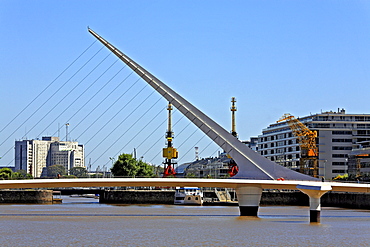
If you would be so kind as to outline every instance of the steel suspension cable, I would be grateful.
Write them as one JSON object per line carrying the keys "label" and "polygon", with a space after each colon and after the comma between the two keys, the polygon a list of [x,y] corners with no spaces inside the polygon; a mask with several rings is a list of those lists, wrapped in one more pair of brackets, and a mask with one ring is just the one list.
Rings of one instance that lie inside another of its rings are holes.
{"label": "steel suspension cable", "polygon": [[[136,124],[154,107],[161,99],[160,97],[153,105],[149,108],[133,123],[121,136],[116,139],[116,141],[111,144],[96,160],[99,160],[113,145],[117,143],[119,139],[120,139]],[[135,138],[133,138],[120,150],[122,150]],[[150,97],[154,92],[154,91],[149,95]],[[117,156],[118,154],[114,155]],[[119,151],[118,153],[120,153]]]}
{"label": "steel suspension cable", "polygon": [[[118,124],[104,139],[100,142],[99,143],[93,150],[89,152],[87,156],[88,156],[99,146],[117,129],[119,127],[140,107],[155,91],[152,91],[137,107]],[[132,100],[131,100],[125,105],[127,106]],[[146,87],[147,87],[148,84],[146,84],[143,89]],[[136,97],[138,94],[135,95],[135,96]],[[103,127],[104,128],[106,125],[103,126]],[[91,137],[89,141],[92,139]],[[94,164],[96,161],[93,162],[93,163]]]}
{"label": "steel suspension cable", "polygon": [[[113,65],[117,63],[120,60],[118,59],[110,65],[106,70],[83,91],[79,96],[75,97],[75,98],[59,115],[59,116],[63,115],[73,104],[93,86],[105,73],[111,69]],[[38,136],[39,136],[56,121],[54,120],[45,128],[41,132]],[[81,108],[81,106],[79,110],[80,112]],[[83,79],[84,80],[86,77]],[[69,122],[68,120],[67,123]]]}
{"label": "steel suspension cable", "polygon": [[[184,157],[194,148],[192,146],[186,153],[181,156]],[[204,135],[195,143],[199,143],[206,135]],[[183,159],[181,158],[177,161],[179,162]],[[208,147],[210,144],[207,146]]]}
{"label": "steel suspension cable", "polygon": [[[162,151],[161,149],[150,161],[151,164],[153,160],[158,156],[159,156]],[[180,122],[180,120],[184,118],[186,116],[182,115],[178,121],[177,119],[177,121],[173,126],[173,127],[177,126],[175,125]],[[152,144],[152,148],[151,148],[144,153],[144,155],[155,146],[153,145]],[[190,122],[189,123],[184,129],[179,132],[179,135],[188,125],[189,127]],[[155,142],[156,143],[157,143],[164,137],[162,137]],[[164,120],[167,121],[167,120],[168,119]]]}
{"label": "steel suspension cable", "polygon": [[[87,117],[91,115],[108,97],[126,81],[133,73],[132,71],[131,73],[122,80],[106,97],[102,100],[85,116],[71,131],[72,133],[85,119],[86,121]],[[84,128],[86,129],[76,138],[78,139],[100,119],[107,111],[107,110],[97,118],[96,117],[95,121],[90,124],[88,128]],[[108,110],[116,104],[119,100],[120,99],[135,85],[139,79],[133,84],[127,90],[108,107]]]}
{"label": "steel suspension cable", "polygon": [[[99,129],[99,131],[95,133],[98,133],[109,123],[129,104],[130,103],[126,103],[113,117],[111,117],[105,125]],[[107,111],[106,111],[97,118],[95,120],[92,124],[81,133],[77,139],[81,137],[84,133],[94,125]],[[134,85],[140,80],[140,78],[129,88],[117,99],[116,100],[111,106],[113,105],[127,93],[133,86]],[[146,86],[145,86],[131,99],[136,98],[136,97],[140,92],[144,90]],[[92,136],[86,143],[85,141],[85,145],[93,138]],[[126,77],[127,79],[132,73]],[[110,109],[110,108],[111,107],[107,108]]]}
{"label": "steel suspension cable", "polygon": [[[76,75],[96,56],[104,47],[101,48],[81,67],[60,87],[40,106],[34,112],[17,128],[1,143],[0,142],[0,146],[3,144],[20,128],[36,113],[53,97],[69,82],[72,78]],[[11,149],[7,151],[4,155],[6,155],[13,147]],[[26,134],[27,134],[30,132],[28,131]]]}
{"label": "steel suspension cable", "polygon": [[20,115],[35,101],[47,90],[50,86],[64,74],[69,68],[93,46],[97,40],[95,40],[92,44],[85,49],[75,60],[71,63],[48,85],[29,103],[9,122],[0,130],[0,133],[5,129]]}
{"label": "steel suspension cable", "polygon": [[97,65],[78,83],[58,102],[42,117],[30,130],[28,130],[26,134],[27,134],[33,129],[47,116],[70,94],[82,83],[85,79],[107,59],[111,54],[109,54]]}
{"label": "steel suspension cable", "polygon": [[[163,124],[168,120],[166,119],[164,120],[154,129],[153,130],[147,137],[148,138],[146,138],[136,147],[138,148],[152,136],[159,128],[163,126]],[[159,138],[155,143],[159,142],[160,140]],[[144,154],[145,156],[145,154],[151,149],[147,150]],[[168,108],[166,107],[164,108],[162,109],[164,109]],[[160,115],[158,114],[162,112],[160,112],[156,115]],[[173,110],[175,111],[178,109]],[[162,137],[161,138],[162,140]]]}
{"label": "steel suspension cable", "polygon": [[[67,123],[71,121],[71,119],[77,115],[92,99],[99,93],[115,78],[126,66],[122,67],[117,73],[106,82],[93,96],[81,107],[66,121]],[[59,131],[54,132],[53,136],[54,135],[58,132],[59,132],[62,127],[57,130]],[[79,125],[84,119],[77,124]],[[110,95],[109,93],[108,97]]]}
{"label": "steel suspension cable", "polygon": [[[149,137],[153,135],[160,127],[162,127],[165,122],[167,122],[167,119],[163,120],[157,127],[157,128],[154,129],[148,137],[147,135],[147,138],[142,141],[137,147],[138,148],[145,142],[149,139]],[[157,143],[163,138],[161,134],[161,137],[154,142],[154,144],[150,145],[152,147],[148,149],[143,153],[143,156],[145,156],[147,152],[148,153],[153,147],[154,149],[154,145]],[[182,117],[172,126],[174,126],[184,117],[182,114]],[[157,156],[163,151],[161,151],[155,156]],[[178,111],[177,110],[175,107],[174,112]]]}
{"label": "steel suspension cable", "polygon": [[[151,122],[158,116],[159,116],[160,112],[161,114],[164,108],[165,109],[164,107],[163,109],[159,109],[161,110],[152,118],[152,120],[147,122],[147,124],[140,130],[144,130],[147,126],[148,127]],[[121,149],[115,156],[118,156],[127,145],[137,137],[135,136],[133,136]],[[151,107],[141,116],[139,120],[151,109],[155,106],[154,105],[158,103],[161,99],[162,98],[158,99],[156,103]],[[133,124],[135,124],[139,121],[137,121]],[[132,125],[129,129],[132,129],[130,128],[134,125]]]}
{"label": "steel suspension cable", "polygon": [[[167,108],[168,107],[163,107],[165,108],[160,109],[158,113],[153,117],[151,121],[147,121],[149,122],[142,128],[144,129],[150,125],[154,119],[158,117],[163,111],[163,110]],[[145,140],[143,141],[136,147],[137,149],[147,140],[148,140],[151,135],[163,124],[164,124],[165,121],[168,121],[166,120],[164,120],[160,125],[160,126],[153,130],[150,135],[147,135],[147,138],[143,139]],[[114,157],[115,157],[122,153],[123,148],[127,145],[127,143],[120,151],[113,156]],[[137,137],[135,136],[133,137],[132,137],[128,143],[129,143],[134,139]],[[108,161],[105,165],[106,165],[110,162]]]}
{"label": "steel suspension cable", "polygon": [[[214,141],[212,140],[208,143],[207,147],[206,145],[200,153],[199,151],[199,155],[203,153],[211,144],[214,144]],[[214,152],[209,156],[213,157],[215,152]],[[217,148],[216,152],[220,149],[218,148]]]}

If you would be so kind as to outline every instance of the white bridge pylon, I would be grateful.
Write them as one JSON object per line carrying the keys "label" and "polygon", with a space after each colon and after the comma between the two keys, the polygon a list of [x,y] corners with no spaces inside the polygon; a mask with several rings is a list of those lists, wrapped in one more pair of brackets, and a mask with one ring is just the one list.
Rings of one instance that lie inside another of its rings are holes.
{"label": "white bridge pylon", "polygon": [[227,152],[235,161],[239,168],[239,172],[234,178],[269,180],[274,180],[281,178],[288,180],[317,181],[317,179],[310,176],[299,173],[281,166],[267,159],[261,155],[255,152],[241,142],[213,120],[153,75],[125,54],[119,50],[95,32],[89,28],[88,31],[95,37],[128,66],[167,100],[192,122],[210,138],[221,148]]}

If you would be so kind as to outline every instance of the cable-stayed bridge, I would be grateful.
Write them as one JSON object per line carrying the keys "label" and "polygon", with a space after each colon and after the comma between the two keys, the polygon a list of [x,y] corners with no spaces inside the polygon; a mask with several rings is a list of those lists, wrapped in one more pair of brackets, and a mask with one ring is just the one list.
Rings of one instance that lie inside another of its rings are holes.
{"label": "cable-stayed bridge", "polygon": [[[282,167],[268,160],[251,150],[205,114],[129,57],[115,47],[89,28],[89,32],[103,44],[139,76],[164,98],[177,108],[178,110],[215,143],[233,157],[239,167],[239,173],[232,179],[213,180],[201,179],[118,179],[98,180],[94,179],[68,180],[18,181],[10,181],[0,182],[0,188],[25,188],[91,186],[127,186],[131,185],[154,186],[173,186],[226,187],[235,188],[237,193],[241,215],[256,216],[262,191],[265,188],[292,189],[298,189],[307,194],[310,198],[310,222],[316,222],[320,221],[320,197],[328,191],[346,191],[369,192],[369,185],[330,183],[323,183],[314,178],[308,176]],[[284,182],[278,179],[284,177]]]}
{"label": "cable-stayed bridge", "polygon": [[[166,107],[168,102],[159,95],[109,51],[96,42],[87,48],[36,96],[17,114],[8,117],[4,116],[0,129],[0,161],[2,166],[14,166],[14,140],[30,139],[40,139],[44,136],[58,136],[62,141],[74,139],[85,146],[85,165],[91,164],[93,170],[99,166],[109,168],[112,162],[110,158],[114,158],[123,153],[132,153],[136,150],[137,158],[142,158],[146,162],[159,166],[163,160],[161,153],[164,146],[164,136],[167,118]],[[182,151],[178,161],[179,164],[194,160],[194,147],[198,145],[201,157],[216,156],[220,149],[176,110],[173,113],[176,146]],[[20,98],[20,102],[24,101]]]}

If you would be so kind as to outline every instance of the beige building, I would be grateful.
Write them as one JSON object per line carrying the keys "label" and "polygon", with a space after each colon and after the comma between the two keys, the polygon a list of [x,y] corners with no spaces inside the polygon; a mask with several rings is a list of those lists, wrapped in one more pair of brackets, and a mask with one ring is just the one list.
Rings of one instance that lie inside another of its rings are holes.
{"label": "beige building", "polygon": [[[348,173],[348,159],[352,149],[370,140],[370,114],[346,114],[345,109],[338,109],[338,112],[325,112],[298,118],[303,123],[310,129],[318,131],[317,145],[319,153],[318,162],[318,176],[327,179],[331,179],[334,177]],[[301,156],[299,144],[286,122],[281,122],[272,124],[262,131],[262,135],[258,136],[258,152],[269,159],[284,166],[294,170],[299,170],[299,161]]]}
{"label": "beige building", "polygon": [[84,160],[84,146],[75,142],[60,141],[58,137],[43,137],[42,140],[23,140],[15,142],[15,170],[25,170],[34,177],[41,177],[46,167],[53,165],[61,165],[65,167],[67,172],[73,167],[85,167]]}

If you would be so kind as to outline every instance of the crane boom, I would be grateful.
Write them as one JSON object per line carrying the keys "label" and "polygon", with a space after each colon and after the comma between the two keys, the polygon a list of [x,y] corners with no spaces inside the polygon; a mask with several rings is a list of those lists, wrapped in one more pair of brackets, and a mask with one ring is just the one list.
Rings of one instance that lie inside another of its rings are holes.
{"label": "crane boom", "polygon": [[[318,149],[316,143],[317,131],[312,131],[305,125],[295,117],[289,114],[284,114],[277,122],[281,122],[286,121],[293,133],[293,134],[297,139],[301,149],[300,172],[307,174],[311,174],[310,170],[313,170],[312,174],[314,177],[318,177],[318,165],[317,167]],[[308,164],[311,160],[313,164]]]}

